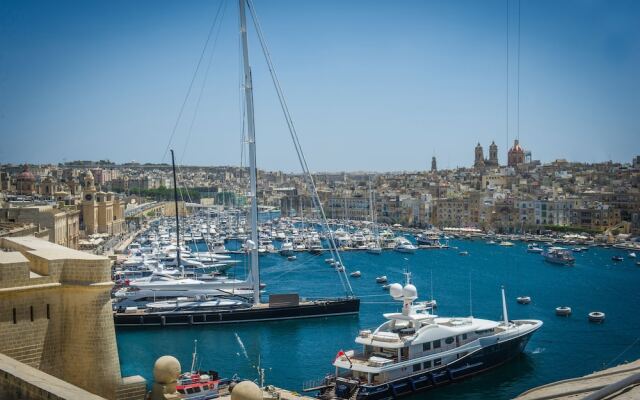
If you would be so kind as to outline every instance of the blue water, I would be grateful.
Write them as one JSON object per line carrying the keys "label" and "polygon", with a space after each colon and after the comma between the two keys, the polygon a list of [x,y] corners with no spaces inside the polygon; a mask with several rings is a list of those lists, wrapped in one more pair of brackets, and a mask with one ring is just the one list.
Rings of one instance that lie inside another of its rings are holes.
{"label": "blue water", "polygon": [[[123,375],[139,374],[150,380],[154,361],[161,355],[175,355],[186,369],[190,365],[193,340],[197,338],[202,368],[218,370],[224,376],[238,375],[250,379],[258,378],[255,367],[260,359],[268,384],[300,390],[304,381],[319,378],[332,370],[331,363],[338,350],[357,347],[353,341],[360,329],[377,327],[383,320],[381,313],[400,310],[398,304],[393,302],[375,281],[375,276],[388,275],[390,282],[403,281],[402,271],[409,266],[422,300],[430,297],[430,276],[433,276],[433,294],[439,305],[438,314],[445,316],[468,316],[471,307],[476,318],[501,319],[500,285],[506,288],[510,319],[534,318],[544,320],[544,325],[532,338],[522,356],[499,368],[469,380],[429,392],[431,399],[509,399],[530,388],[561,379],[582,375],[629,360],[640,358],[640,343],[634,343],[640,336],[640,289],[640,268],[620,250],[599,248],[576,254],[576,264],[572,267],[555,266],[543,262],[540,255],[527,253],[524,243],[508,248],[490,245],[480,241],[451,241],[458,249],[417,251],[414,255],[388,252],[378,256],[358,252],[342,253],[347,270],[362,270],[362,278],[350,279],[353,289],[363,302],[359,316],[353,316],[221,326],[118,330],[117,337]],[[297,291],[309,297],[338,296],[344,293],[337,275],[324,261],[325,255],[299,254],[296,261],[289,261],[278,255],[261,256],[261,276],[270,292]],[[596,310],[606,312],[606,322],[601,325],[587,322],[587,313]],[[566,318],[554,316],[554,308],[561,305],[573,307],[573,316]],[[532,296],[531,305],[518,305],[514,298],[521,295]],[[617,254],[625,256],[624,262],[614,263],[610,257]],[[470,256],[457,255],[466,249]]]}

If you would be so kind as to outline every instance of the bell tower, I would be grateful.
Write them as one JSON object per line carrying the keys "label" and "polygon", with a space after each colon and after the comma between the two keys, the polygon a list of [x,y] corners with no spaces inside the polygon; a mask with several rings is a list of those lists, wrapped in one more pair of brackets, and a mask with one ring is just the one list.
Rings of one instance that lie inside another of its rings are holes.
{"label": "bell tower", "polygon": [[84,228],[87,235],[93,234],[98,232],[98,228],[97,224],[98,220],[98,208],[96,200],[96,191],[94,178],[90,170],[88,170],[85,175],[84,180],[85,185],[84,186],[82,206],[82,213]]}
{"label": "bell tower", "polygon": [[483,168],[484,166],[484,160],[483,149],[479,142],[475,148],[475,156],[474,167],[477,168]]}

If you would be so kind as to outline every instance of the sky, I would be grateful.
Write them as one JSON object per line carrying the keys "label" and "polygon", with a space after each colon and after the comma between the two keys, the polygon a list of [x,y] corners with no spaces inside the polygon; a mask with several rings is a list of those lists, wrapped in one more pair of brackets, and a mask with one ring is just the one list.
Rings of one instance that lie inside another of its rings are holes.
{"label": "sky", "polygon": [[[484,145],[486,157],[492,140],[498,144],[500,162],[505,163],[507,148],[516,136],[533,157],[545,163],[559,158],[586,162],[613,161],[630,162],[640,149],[640,1],[630,0],[307,0],[252,0],[311,171],[411,171],[427,169],[434,155],[440,168],[471,166],[476,143]],[[4,0],[0,2],[0,163],[39,163],[107,159],[117,162],[170,162],[166,148],[175,148],[177,163],[191,165],[240,165],[244,160],[237,0],[179,1],[153,0],[61,1]],[[254,28],[249,27],[249,42],[254,91],[258,167],[267,170],[301,171]]]}

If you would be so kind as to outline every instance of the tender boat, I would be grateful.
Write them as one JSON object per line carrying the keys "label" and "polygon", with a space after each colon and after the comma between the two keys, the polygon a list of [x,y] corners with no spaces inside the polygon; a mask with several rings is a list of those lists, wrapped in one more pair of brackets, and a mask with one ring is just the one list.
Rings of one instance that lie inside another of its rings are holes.
{"label": "tender boat", "polygon": [[395,251],[403,253],[415,253],[415,252],[418,248],[414,245],[407,239],[403,237],[400,237],[396,239],[396,244],[394,248]]}
{"label": "tender boat", "polygon": [[378,276],[380,277],[376,277],[376,283],[386,283],[387,281],[387,276]]}
{"label": "tender boat", "polygon": [[631,258],[635,258],[634,259],[636,258],[636,253],[634,252],[632,252],[627,255]]}
{"label": "tender boat", "polygon": [[458,253],[460,254],[459,255],[463,256],[467,256],[469,255],[468,251],[462,251]]}
{"label": "tender boat", "polygon": [[519,296],[521,297],[517,297],[517,299],[516,299],[519,304],[524,304],[524,305],[532,303],[531,302],[531,297],[527,296]]}
{"label": "tender boat", "polygon": [[613,256],[612,259],[614,261],[619,262],[624,260],[625,259],[621,256]]}
{"label": "tender boat", "polygon": [[503,241],[498,244],[501,246],[509,247],[514,246],[514,243],[513,243],[509,241]]}
{"label": "tender boat", "polygon": [[351,273],[350,276],[353,277],[357,278],[361,277],[361,272],[359,271],[355,271]]}
{"label": "tender boat", "polygon": [[287,259],[287,260],[292,261],[296,260],[298,258],[294,255],[290,255],[292,256],[288,256]]}
{"label": "tender boat", "polygon": [[321,384],[305,390],[318,390],[320,399],[354,399],[358,400],[391,399],[424,391],[446,383],[455,382],[501,365],[522,352],[531,337],[543,324],[540,320],[508,320],[504,289],[502,295],[504,321],[496,321],[474,318],[441,317],[431,314],[426,304],[414,301],[418,298],[416,287],[410,283],[410,274],[407,273],[407,282],[405,286],[396,283],[391,285],[390,293],[394,300],[403,302],[402,311],[384,314],[385,322],[373,331],[363,329],[355,339],[360,350],[339,351],[333,363],[335,373],[324,378]]}

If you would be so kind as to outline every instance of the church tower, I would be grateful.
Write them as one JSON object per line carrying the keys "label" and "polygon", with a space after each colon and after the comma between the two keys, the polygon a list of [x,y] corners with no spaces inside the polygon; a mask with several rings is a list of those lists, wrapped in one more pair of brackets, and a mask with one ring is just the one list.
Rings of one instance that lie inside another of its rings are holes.
{"label": "church tower", "polygon": [[436,157],[434,156],[432,157],[431,166],[431,172],[437,172],[437,168]]}
{"label": "church tower", "polygon": [[499,167],[498,156],[498,148],[494,141],[492,141],[492,143],[489,148],[489,164],[495,167]]}
{"label": "church tower", "polygon": [[483,149],[479,142],[475,148],[475,156],[474,167],[477,168],[483,168],[484,166],[484,160]]}

